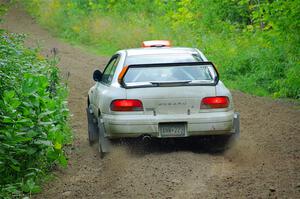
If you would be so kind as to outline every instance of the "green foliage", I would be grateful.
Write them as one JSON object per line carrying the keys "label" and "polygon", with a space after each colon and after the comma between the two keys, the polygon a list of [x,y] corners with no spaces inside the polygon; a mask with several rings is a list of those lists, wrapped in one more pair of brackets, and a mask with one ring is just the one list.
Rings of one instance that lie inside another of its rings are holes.
{"label": "green foliage", "polygon": [[24,36],[2,32],[0,35],[0,176],[0,198],[22,197],[24,192],[29,194],[35,193],[40,191],[39,183],[41,182],[41,177],[46,175],[47,171],[56,164],[66,166],[67,162],[62,147],[63,145],[70,142],[71,136],[67,123],[69,112],[66,106],[67,90],[59,78],[58,71],[55,60],[45,60],[39,53],[37,49],[33,50],[24,47],[23,42]]}
{"label": "green foliage", "polygon": [[300,86],[299,82],[300,76],[299,66],[300,42],[300,5],[299,0],[201,0],[197,1],[189,0],[71,0],[56,0],[48,1],[26,0],[24,4],[29,11],[35,15],[40,22],[52,32],[72,42],[83,44],[91,47],[105,54],[111,54],[120,49],[140,46],[141,41],[151,39],[170,39],[174,45],[196,47],[203,51],[218,66],[224,81],[232,88],[258,95],[269,95],[276,97],[300,98]]}

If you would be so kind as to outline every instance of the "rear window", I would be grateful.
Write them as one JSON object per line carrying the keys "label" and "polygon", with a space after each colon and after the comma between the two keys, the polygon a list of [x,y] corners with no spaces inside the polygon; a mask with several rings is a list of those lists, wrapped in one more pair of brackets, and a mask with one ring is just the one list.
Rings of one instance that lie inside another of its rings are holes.
{"label": "rear window", "polygon": [[126,86],[140,86],[144,85],[149,86],[155,86],[171,84],[183,84],[187,85],[198,84],[209,84],[214,83],[217,74],[212,65],[209,64],[205,65],[191,65],[169,66],[164,65],[160,66],[145,66],[129,67],[123,79]]}
{"label": "rear window", "polygon": [[159,54],[141,55],[127,56],[125,65],[138,64],[144,64],[163,63],[173,63],[192,62],[199,62],[203,61],[199,55],[197,54],[190,54],[176,53],[172,54]]}

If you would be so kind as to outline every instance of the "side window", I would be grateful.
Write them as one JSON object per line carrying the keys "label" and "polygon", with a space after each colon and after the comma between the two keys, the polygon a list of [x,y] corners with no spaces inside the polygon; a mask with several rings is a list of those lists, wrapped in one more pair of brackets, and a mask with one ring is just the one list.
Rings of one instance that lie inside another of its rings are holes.
{"label": "side window", "polygon": [[119,61],[120,57],[119,55],[114,55],[109,62],[104,71],[103,74],[101,82],[105,84],[110,84],[112,80],[113,76]]}

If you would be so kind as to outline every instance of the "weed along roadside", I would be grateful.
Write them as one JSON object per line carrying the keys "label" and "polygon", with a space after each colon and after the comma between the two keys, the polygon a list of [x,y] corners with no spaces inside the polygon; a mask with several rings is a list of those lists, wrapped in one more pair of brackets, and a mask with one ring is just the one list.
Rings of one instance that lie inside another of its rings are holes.
{"label": "weed along roadside", "polygon": [[24,47],[23,41],[25,37],[19,34],[9,33],[1,29],[0,38],[0,61],[1,65],[0,70],[0,177],[0,198],[15,198],[28,196],[41,191],[40,185],[47,177],[49,171],[56,165],[63,167],[67,167],[67,161],[64,153],[63,146],[71,142],[71,132],[68,124],[69,112],[66,101],[68,93],[67,87],[62,81],[54,59],[47,59],[42,56],[38,49],[31,49]]}

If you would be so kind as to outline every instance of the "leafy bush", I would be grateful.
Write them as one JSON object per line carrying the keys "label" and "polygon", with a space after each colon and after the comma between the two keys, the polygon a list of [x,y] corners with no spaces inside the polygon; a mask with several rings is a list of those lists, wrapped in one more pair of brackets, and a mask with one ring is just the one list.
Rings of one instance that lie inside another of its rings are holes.
{"label": "leafy bush", "polygon": [[40,191],[39,183],[48,170],[56,164],[66,166],[67,161],[62,148],[63,145],[70,142],[71,136],[67,122],[69,114],[66,104],[67,93],[66,86],[61,83],[56,65],[56,61],[44,59],[39,53],[37,49],[32,50],[24,47],[23,42],[24,36],[20,35],[10,34],[3,31],[0,34],[0,177],[0,198],[9,198],[22,196],[24,192],[30,194]]}
{"label": "leafy bush", "polygon": [[300,73],[298,69],[300,64],[299,56],[300,48],[300,5],[298,0],[279,0],[275,1],[263,0],[258,1],[246,0],[203,0],[199,1],[185,0],[174,0],[170,1],[160,0],[74,0],[67,1],[61,0],[44,1],[28,0],[23,3],[32,15],[37,17],[40,23],[59,36],[73,42],[87,45],[105,54],[111,54],[120,49],[140,46],[141,40],[156,39],[171,39],[174,45],[183,46],[197,47],[205,53],[209,59],[217,64],[225,82],[232,88],[258,95],[270,95],[274,97],[286,97],[300,99],[300,84],[296,84],[300,78]]}

